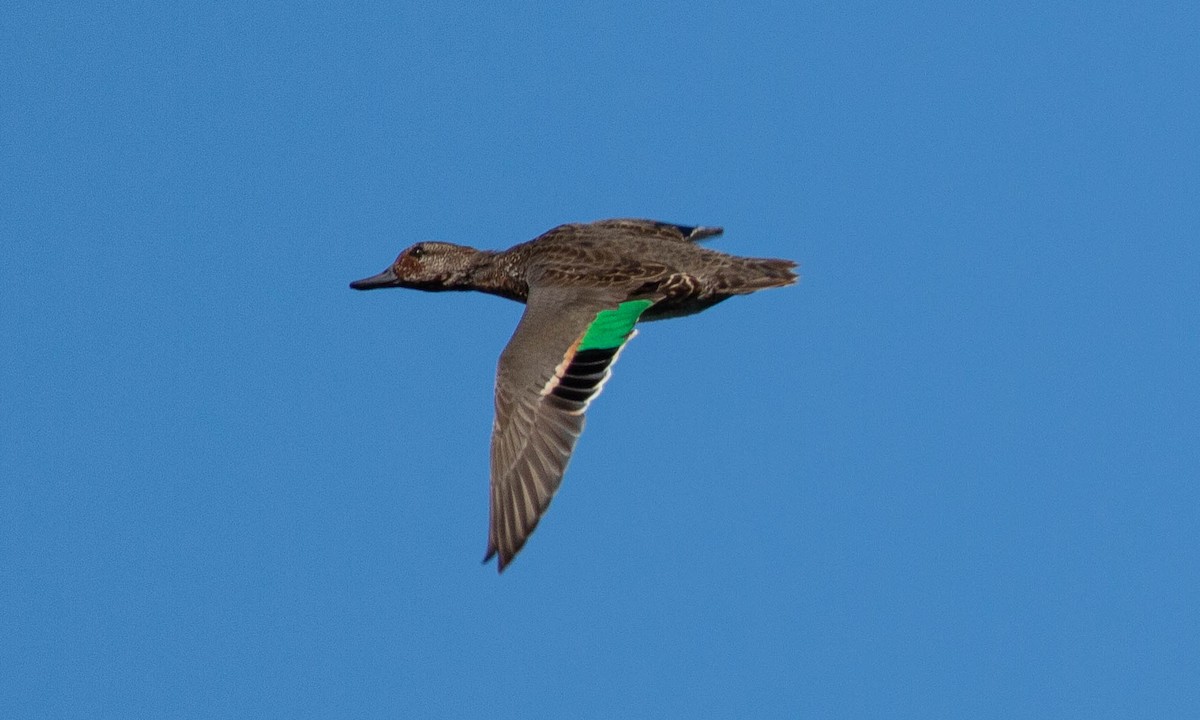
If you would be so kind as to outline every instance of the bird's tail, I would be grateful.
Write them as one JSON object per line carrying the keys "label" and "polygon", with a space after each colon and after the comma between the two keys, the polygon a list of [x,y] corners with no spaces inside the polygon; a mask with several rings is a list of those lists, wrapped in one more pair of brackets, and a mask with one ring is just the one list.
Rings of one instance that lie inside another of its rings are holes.
{"label": "bird's tail", "polygon": [[745,274],[740,284],[748,293],[763,289],[787,286],[796,283],[799,277],[795,270],[797,263],[790,260],[780,259],[744,258],[740,270]]}

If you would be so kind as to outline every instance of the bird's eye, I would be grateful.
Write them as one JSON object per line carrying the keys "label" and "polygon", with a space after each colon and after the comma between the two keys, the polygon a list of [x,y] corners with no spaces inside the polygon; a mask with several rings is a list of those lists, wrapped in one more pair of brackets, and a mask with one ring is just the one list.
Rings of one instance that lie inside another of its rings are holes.
{"label": "bird's eye", "polygon": [[419,258],[423,256],[424,252],[424,248],[420,245],[415,245],[410,252],[411,256],[415,258]]}

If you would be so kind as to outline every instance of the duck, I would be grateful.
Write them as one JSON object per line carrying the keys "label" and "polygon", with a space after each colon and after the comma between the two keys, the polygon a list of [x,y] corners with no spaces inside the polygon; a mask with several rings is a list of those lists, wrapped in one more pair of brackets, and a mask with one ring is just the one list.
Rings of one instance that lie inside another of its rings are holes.
{"label": "duck", "polygon": [[698,243],[723,235],[722,227],[681,225],[646,219],[619,218],[557,226],[533,239],[498,252],[445,242],[423,241],[404,249],[384,272],[350,283],[354,290],[405,288],[426,291],[478,291],[525,304],[524,313],[498,361],[494,395],[495,413],[491,440],[489,526],[484,564],[495,558],[498,572],[503,572],[528,541],[555,496],[584,425],[586,411],[606,383],[619,354],[636,333],[635,324],[696,314],[732,297],[797,283],[794,260],[742,257],[715,251]]}

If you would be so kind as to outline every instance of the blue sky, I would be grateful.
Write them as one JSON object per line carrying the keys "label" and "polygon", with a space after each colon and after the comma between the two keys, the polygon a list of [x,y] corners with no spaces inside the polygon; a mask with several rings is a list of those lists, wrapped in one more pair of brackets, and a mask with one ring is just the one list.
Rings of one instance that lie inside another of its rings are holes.
{"label": "blue sky", "polygon": [[[479,9],[312,3],[15,3],[0,24],[0,343],[0,715],[7,717],[737,717],[1185,717],[1200,714],[1200,516],[1200,284],[1200,15],[1191,3],[1020,3],[991,8],[962,3],[494,4]],[[559,223],[617,215],[726,226],[718,250],[799,260],[801,284],[731,301],[696,317],[647,325],[621,356],[548,517],[505,575],[479,564],[486,541],[487,466],[493,368],[522,308],[484,295],[349,291],[347,281],[380,271],[404,245],[426,238],[505,248]]]}

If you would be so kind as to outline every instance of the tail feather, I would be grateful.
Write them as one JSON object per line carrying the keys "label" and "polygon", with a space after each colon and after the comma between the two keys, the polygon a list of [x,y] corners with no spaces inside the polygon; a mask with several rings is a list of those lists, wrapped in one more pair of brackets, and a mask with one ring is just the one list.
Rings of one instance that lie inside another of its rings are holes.
{"label": "tail feather", "polygon": [[797,263],[790,260],[781,259],[745,258],[740,269],[743,274],[738,284],[748,292],[752,292],[763,289],[788,286],[796,283],[799,277],[795,270]]}

